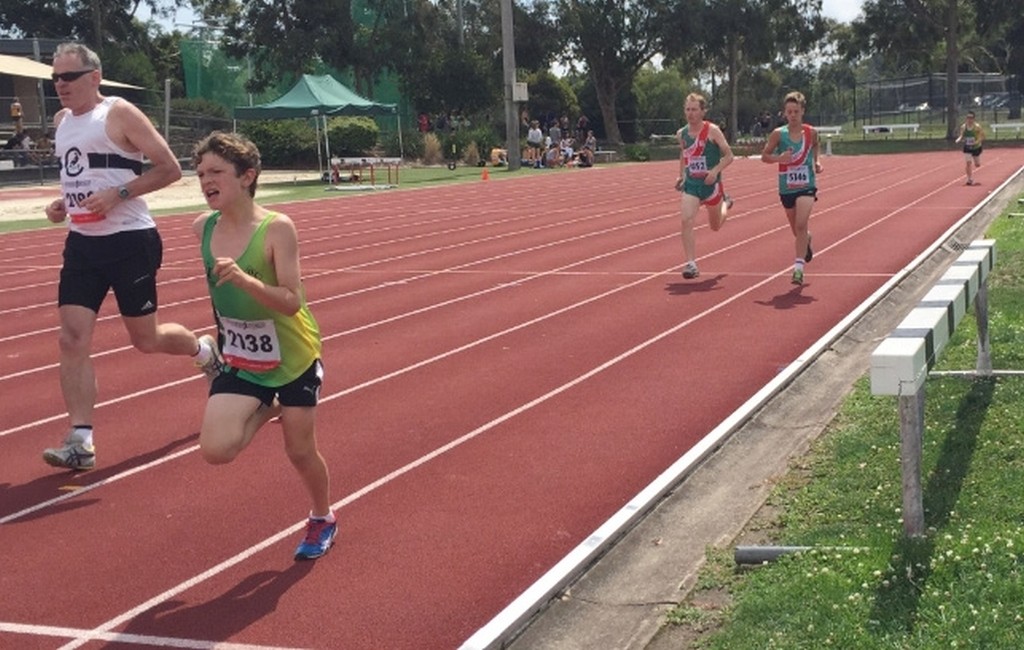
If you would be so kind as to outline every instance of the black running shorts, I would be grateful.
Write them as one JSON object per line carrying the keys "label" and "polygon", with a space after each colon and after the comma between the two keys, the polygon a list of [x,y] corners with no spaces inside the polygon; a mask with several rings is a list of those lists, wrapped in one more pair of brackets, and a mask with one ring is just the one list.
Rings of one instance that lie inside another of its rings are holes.
{"label": "black running shorts", "polygon": [[157,310],[156,274],[162,262],[162,242],[157,229],[149,229],[127,231],[104,236],[86,236],[76,232],[68,232],[65,244],[58,293],[58,305],[79,305],[98,312],[109,290],[113,289],[121,315],[128,317],[138,317],[153,313]]}

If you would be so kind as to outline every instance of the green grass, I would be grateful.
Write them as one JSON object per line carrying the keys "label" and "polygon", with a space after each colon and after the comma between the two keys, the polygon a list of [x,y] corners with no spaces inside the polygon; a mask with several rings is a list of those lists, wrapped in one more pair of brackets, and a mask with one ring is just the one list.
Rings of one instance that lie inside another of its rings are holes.
{"label": "green grass", "polygon": [[[867,377],[859,381],[836,418],[769,498],[780,513],[773,531],[774,543],[827,549],[786,556],[775,563],[723,573],[719,557],[710,554],[707,571],[689,598],[668,617],[668,624],[691,626],[698,632],[698,647],[716,649],[842,649],[1024,648],[1024,412],[1024,376],[1003,376],[989,380],[937,375],[927,379],[923,472],[927,535],[919,539],[907,539],[902,531],[898,416],[896,398],[871,395]],[[987,236],[997,240],[996,268],[989,280],[990,340],[995,369],[1024,369],[1024,221],[1004,215],[993,221]],[[977,355],[974,314],[964,318],[935,370],[972,369]],[[704,590],[726,591],[730,596],[716,613],[703,608],[696,617],[694,604]]]}

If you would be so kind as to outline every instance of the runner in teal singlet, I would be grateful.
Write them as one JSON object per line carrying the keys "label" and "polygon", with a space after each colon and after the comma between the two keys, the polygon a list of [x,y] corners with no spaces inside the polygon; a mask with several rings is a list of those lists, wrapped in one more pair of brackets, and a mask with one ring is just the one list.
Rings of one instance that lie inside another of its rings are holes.
{"label": "runner in teal singlet", "polygon": [[250,443],[258,429],[280,413],[286,452],[309,494],[312,504],[304,536],[294,553],[296,561],[320,558],[333,545],[338,529],[329,498],[329,476],[326,462],[318,450],[315,433],[315,413],[323,377],[320,330],[308,307],[301,282],[297,233],[293,221],[285,215],[268,211],[253,201],[260,171],[260,152],[250,141],[238,135],[215,132],[196,145],[193,161],[204,197],[213,212],[199,216],[192,227],[200,241],[205,270],[217,324],[223,368],[212,380],[199,438],[202,455],[211,464],[229,463]]}
{"label": "runner in teal singlet", "polygon": [[705,120],[706,100],[701,94],[691,93],[685,99],[684,110],[687,124],[676,133],[680,146],[680,171],[676,183],[676,189],[682,192],[681,206],[682,218],[682,241],[687,260],[682,271],[683,278],[690,279],[700,276],[696,261],[694,229],[695,219],[701,205],[707,206],[710,230],[718,231],[725,221],[733,200],[725,193],[720,174],[733,160],[733,153],[724,135],[718,126]]}
{"label": "runner in teal singlet", "polygon": [[985,134],[980,124],[975,121],[975,115],[974,111],[969,111],[966,116],[965,122],[960,128],[956,143],[962,143],[965,162],[965,170],[967,178],[966,185],[975,185],[976,183],[973,178],[973,170],[981,166],[981,156]]}
{"label": "runner in teal singlet", "polygon": [[792,284],[802,285],[804,278],[804,264],[811,261],[813,254],[808,226],[813,206],[817,198],[816,175],[822,172],[822,166],[817,156],[819,141],[817,132],[811,125],[802,123],[807,102],[801,92],[794,91],[787,94],[784,100],[784,113],[787,123],[771,132],[762,151],[761,160],[766,163],[777,164],[780,199],[795,239],[795,256]]}

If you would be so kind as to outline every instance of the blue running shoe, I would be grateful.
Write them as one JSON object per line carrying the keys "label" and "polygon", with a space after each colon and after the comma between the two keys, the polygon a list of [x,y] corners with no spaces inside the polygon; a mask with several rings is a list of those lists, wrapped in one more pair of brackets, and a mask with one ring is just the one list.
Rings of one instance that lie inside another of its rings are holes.
{"label": "blue running shoe", "polygon": [[297,547],[294,557],[295,561],[316,559],[327,553],[333,544],[337,534],[337,521],[330,522],[322,519],[309,518],[304,539]]}

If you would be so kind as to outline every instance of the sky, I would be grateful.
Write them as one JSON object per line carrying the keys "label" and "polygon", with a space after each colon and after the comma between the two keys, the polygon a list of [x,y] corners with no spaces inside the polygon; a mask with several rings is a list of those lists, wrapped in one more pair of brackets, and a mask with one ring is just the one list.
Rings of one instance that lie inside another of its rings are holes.
{"label": "sky", "polygon": [[823,6],[822,13],[826,16],[842,22],[850,22],[858,16],[860,12],[863,0],[823,0]]}
{"label": "sky", "polygon": [[[863,0],[823,0],[823,15],[844,22],[850,22],[859,15]],[[186,25],[194,20],[194,14],[191,10],[178,9],[176,20],[168,21],[161,21],[165,28],[170,30],[176,27],[182,31],[187,31]],[[149,13],[143,3],[139,9],[139,18],[144,20]]]}

